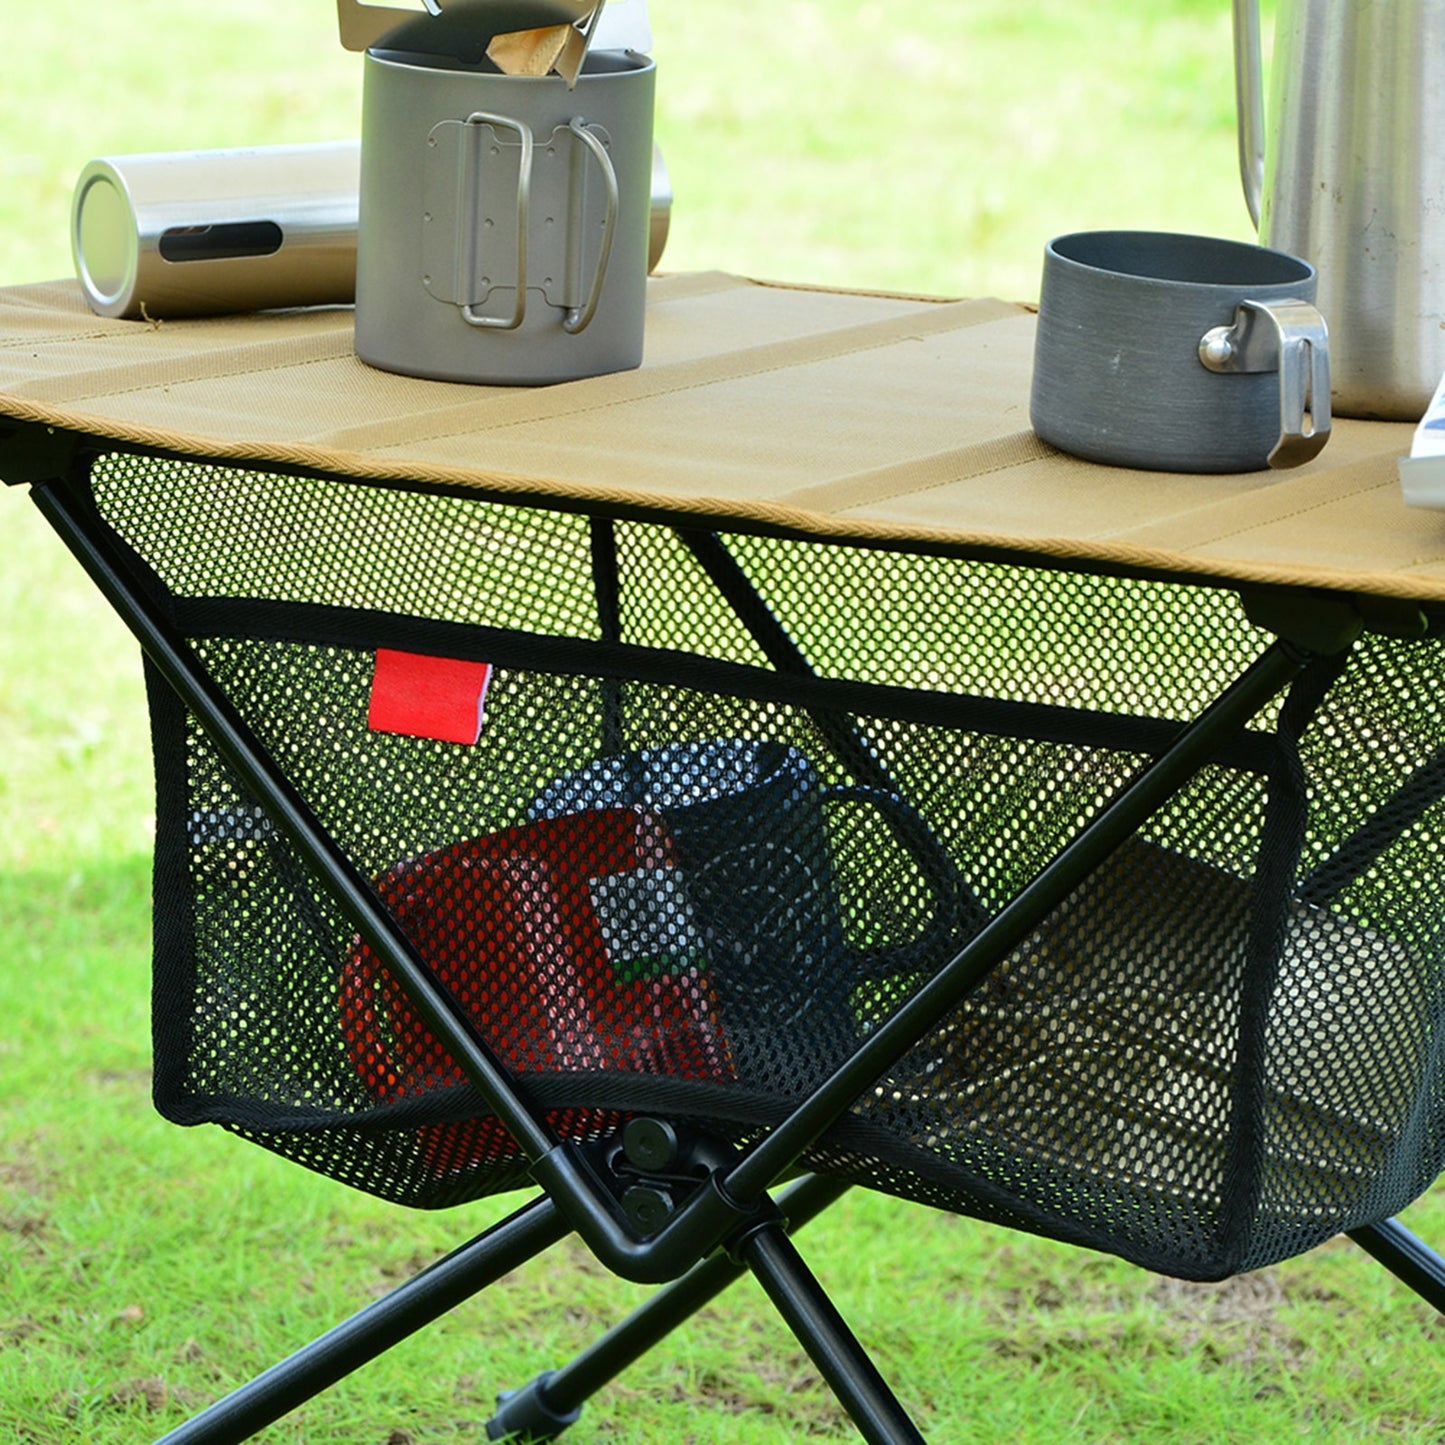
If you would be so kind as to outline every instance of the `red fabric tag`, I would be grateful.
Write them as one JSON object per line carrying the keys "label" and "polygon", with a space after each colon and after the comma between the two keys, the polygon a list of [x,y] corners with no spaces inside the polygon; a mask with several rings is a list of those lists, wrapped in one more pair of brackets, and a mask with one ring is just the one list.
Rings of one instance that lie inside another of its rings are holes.
{"label": "red fabric tag", "polygon": [[377,649],[368,720],[370,730],[475,746],[480,734],[485,696],[492,669],[490,664]]}

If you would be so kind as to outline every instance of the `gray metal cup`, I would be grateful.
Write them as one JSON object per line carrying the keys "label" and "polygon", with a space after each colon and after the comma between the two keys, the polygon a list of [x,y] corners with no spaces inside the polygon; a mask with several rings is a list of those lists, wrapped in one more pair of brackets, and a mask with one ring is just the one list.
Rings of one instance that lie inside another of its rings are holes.
{"label": "gray metal cup", "polygon": [[1046,248],[1035,351],[1030,420],[1044,441],[1088,460],[1143,469],[1194,472],[1239,472],[1300,465],[1319,453],[1330,432],[1329,350],[1326,323],[1313,304],[1317,277],[1309,263],[1283,252],[1223,239],[1154,232],[1100,231],[1058,237]]}
{"label": "gray metal cup", "polygon": [[559,77],[512,76],[442,57],[374,48],[366,56],[356,294],[358,356],[378,368],[435,379],[496,384],[545,384],[634,368],[642,359],[653,179],[654,62],[629,52],[591,52],[574,89]]}

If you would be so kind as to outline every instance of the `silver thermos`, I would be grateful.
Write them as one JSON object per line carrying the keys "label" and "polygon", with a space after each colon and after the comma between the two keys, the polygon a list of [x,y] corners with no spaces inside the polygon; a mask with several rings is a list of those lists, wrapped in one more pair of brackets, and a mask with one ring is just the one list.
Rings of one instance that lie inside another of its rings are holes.
{"label": "silver thermos", "polygon": [[349,303],[354,297],[361,146],[352,142],[135,155],[91,160],[78,179],[72,207],[72,244],[77,271],[91,308],[103,316],[154,319],[294,306]]}

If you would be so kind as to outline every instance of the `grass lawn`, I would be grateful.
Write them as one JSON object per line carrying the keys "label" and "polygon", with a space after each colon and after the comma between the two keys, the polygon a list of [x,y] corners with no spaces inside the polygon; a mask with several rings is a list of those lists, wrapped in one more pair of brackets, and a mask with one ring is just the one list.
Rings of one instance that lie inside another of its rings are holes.
{"label": "grass lawn", "polygon": [[[150,778],[139,671],[132,644],[20,493],[0,493],[0,1048],[0,1438],[30,1445],[130,1445],[150,1438],[515,1206],[513,1199],[434,1216],[396,1210],[319,1179],[215,1130],[176,1130],[150,1112],[148,1003]],[[929,0],[896,9],[877,0],[739,0],[725,7],[652,0],[659,70],[659,132],[677,197],[666,266],[902,290],[1033,297],[1043,242],[1063,230],[1118,225],[1248,235],[1235,169],[1226,0],[1141,0],[1125,8],[1054,0]],[[1099,1257],[859,1193],[803,1234],[801,1246],[934,1442],[1439,1441],[1445,1410],[1445,1324],[1346,1242],[1221,1286],[1184,1286]],[[339,51],[328,1],[238,0],[211,6],[57,0],[11,8],[0,107],[0,284],[68,274],[66,218],[73,179],[91,155],[336,138],[357,132],[360,60]],[[260,1437],[309,1445],[441,1445],[478,1440],[494,1394],[558,1363],[643,1292],[616,1284],[567,1245]],[[571,1438],[621,1445],[756,1445],[855,1437],[758,1290],[745,1283],[595,1401]],[[1407,1217],[1425,1237],[1445,1241],[1445,1194],[1436,1188]]]}

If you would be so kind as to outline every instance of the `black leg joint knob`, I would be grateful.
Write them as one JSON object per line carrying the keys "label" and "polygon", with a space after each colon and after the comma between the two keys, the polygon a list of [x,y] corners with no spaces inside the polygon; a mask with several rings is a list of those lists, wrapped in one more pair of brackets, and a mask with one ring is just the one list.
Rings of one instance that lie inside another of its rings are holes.
{"label": "black leg joint knob", "polygon": [[662,1228],[674,1211],[674,1203],[671,1196],[665,1189],[646,1186],[636,1186],[627,1190],[621,1201],[624,1214],[630,1224],[640,1238],[647,1239]]}
{"label": "black leg joint knob", "polygon": [[746,1218],[741,1218],[737,1228],[723,1243],[723,1249],[734,1264],[742,1268],[750,1267],[747,1251],[748,1242],[760,1233],[774,1231],[787,1232],[787,1220],[770,1197],[765,1196]]}
{"label": "black leg joint knob", "polygon": [[623,1151],[629,1163],[644,1173],[668,1173],[677,1167],[682,1151],[676,1129],[668,1122],[644,1116],[632,1119],[626,1125],[622,1135]]}

